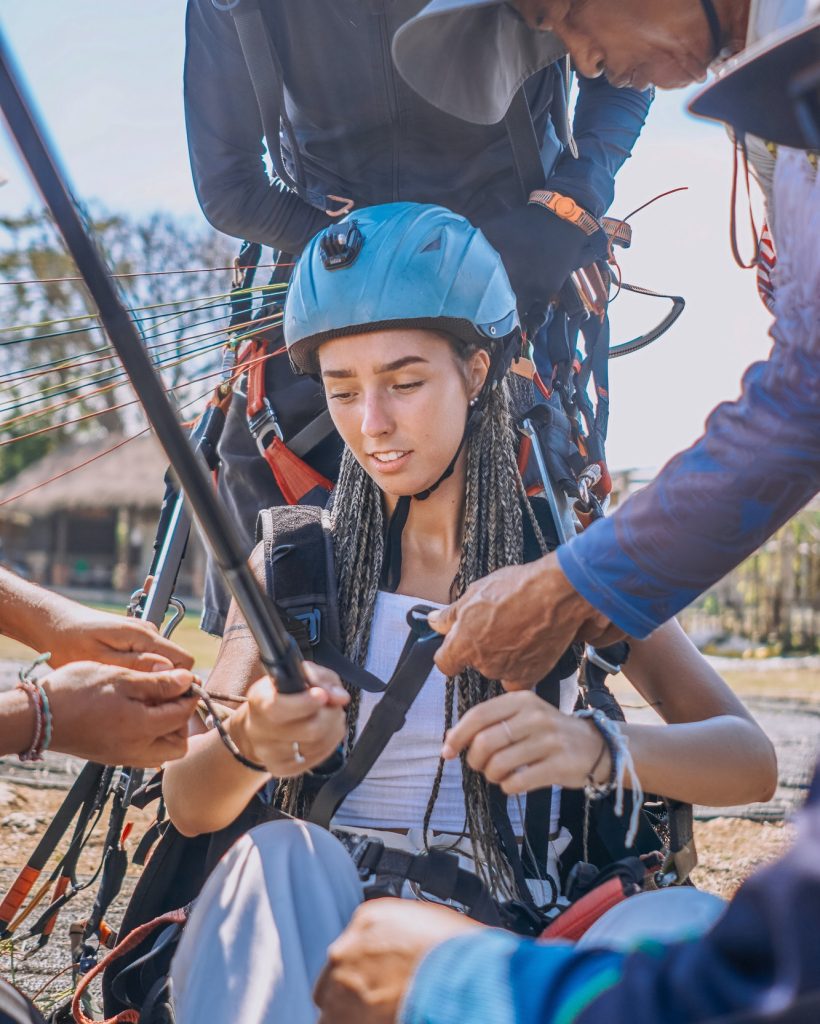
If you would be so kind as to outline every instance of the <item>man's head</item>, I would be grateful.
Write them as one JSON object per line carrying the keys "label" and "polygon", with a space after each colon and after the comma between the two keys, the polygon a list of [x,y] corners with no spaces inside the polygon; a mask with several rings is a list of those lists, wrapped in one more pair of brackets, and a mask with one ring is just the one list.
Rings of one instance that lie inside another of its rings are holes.
{"label": "man's head", "polygon": [[563,42],[579,72],[587,77],[605,75],[612,84],[644,89],[651,85],[663,88],[678,88],[704,79],[708,68],[720,51],[737,52],[744,42],[750,0],[584,0],[512,0],[514,8],[533,30],[551,32]]}
{"label": "man's head", "polygon": [[707,68],[717,56],[738,52],[745,42],[750,0],[507,0],[431,0],[395,33],[392,49],[396,66],[406,81],[428,101],[455,116],[481,125],[500,122],[522,82],[568,53],[579,73],[592,78],[605,74],[613,84],[644,89],[653,84],[665,88],[681,87],[705,78]]}

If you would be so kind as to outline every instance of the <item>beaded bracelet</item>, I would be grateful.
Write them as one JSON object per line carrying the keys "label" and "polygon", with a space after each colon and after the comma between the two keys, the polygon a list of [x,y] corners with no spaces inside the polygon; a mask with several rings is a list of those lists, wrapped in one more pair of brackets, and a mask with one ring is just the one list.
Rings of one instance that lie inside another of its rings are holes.
{"label": "beaded bracelet", "polygon": [[48,749],[52,740],[53,726],[52,713],[47,693],[40,682],[32,678],[33,671],[51,657],[50,652],[39,656],[27,669],[20,669],[17,687],[25,692],[32,704],[35,714],[35,729],[30,747],[18,755],[21,761],[26,762],[43,761],[43,751]]}

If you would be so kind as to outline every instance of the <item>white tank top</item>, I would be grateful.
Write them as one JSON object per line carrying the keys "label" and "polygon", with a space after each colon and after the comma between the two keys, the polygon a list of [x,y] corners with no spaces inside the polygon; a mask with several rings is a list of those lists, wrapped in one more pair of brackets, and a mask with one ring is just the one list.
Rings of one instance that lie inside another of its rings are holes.
{"label": "white tank top", "polygon": [[[408,713],[404,727],[392,737],[364,781],[345,799],[334,818],[333,826],[349,828],[409,829],[421,827],[435,779],[444,732],[445,676],[434,666]],[[405,614],[418,603],[433,604],[417,598],[380,591],[377,596],[366,668],[385,682],[391,677],[409,632]],[[458,834],[465,827],[465,809],[460,760],[446,761],[438,797],[430,824],[432,830]],[[577,679],[573,676],[561,682],[561,710],[571,714],[577,692]],[[523,797],[509,799],[508,810],[514,833],[521,836],[525,801]],[[357,725],[358,737],[380,695],[362,691]],[[561,791],[554,786],[550,830],[553,835],[557,827]]]}

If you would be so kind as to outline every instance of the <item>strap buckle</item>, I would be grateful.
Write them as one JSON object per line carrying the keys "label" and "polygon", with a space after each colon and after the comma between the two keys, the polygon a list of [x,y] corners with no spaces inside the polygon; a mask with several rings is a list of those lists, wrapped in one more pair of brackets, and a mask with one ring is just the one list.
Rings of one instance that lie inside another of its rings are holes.
{"label": "strap buckle", "polygon": [[615,675],[621,672],[622,665],[608,661],[599,654],[596,648],[588,644],[585,647],[585,656],[587,661],[601,669],[608,674]]}
{"label": "strap buckle", "polygon": [[366,881],[374,874],[385,848],[384,842],[380,839],[368,837],[361,837],[347,832],[334,832],[333,834],[342,842],[351,858],[361,881]]}
{"label": "strap buckle", "polygon": [[308,642],[311,647],[316,646],[319,642],[321,631],[321,612],[319,608],[314,608],[308,611],[292,615],[293,618],[298,620],[306,626]]}
{"label": "strap buckle", "polygon": [[262,408],[248,419],[248,426],[256,441],[260,453],[263,457],[267,448],[274,436],[284,443],[282,430],[270,401],[265,396]]}

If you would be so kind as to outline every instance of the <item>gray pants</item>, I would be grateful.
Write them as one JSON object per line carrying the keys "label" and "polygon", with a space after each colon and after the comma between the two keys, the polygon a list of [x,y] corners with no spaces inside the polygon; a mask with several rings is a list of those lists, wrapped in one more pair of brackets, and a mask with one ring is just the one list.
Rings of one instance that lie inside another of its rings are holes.
{"label": "gray pants", "polygon": [[362,885],[348,853],[328,831],[302,822],[278,821],[259,826],[242,837],[216,867],[200,894],[173,961],[170,973],[177,1024],[315,1024],[318,1014],[312,999],[312,989],[324,964],[329,945],[341,934],[362,898]]}

